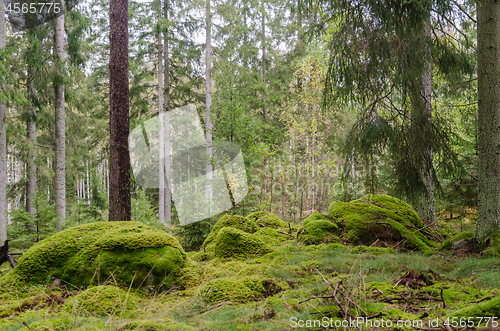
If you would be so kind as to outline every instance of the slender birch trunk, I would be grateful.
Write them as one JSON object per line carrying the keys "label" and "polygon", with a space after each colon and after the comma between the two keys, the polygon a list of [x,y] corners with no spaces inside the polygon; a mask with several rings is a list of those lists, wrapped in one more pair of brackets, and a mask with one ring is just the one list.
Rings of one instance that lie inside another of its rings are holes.
{"label": "slender birch trunk", "polygon": [[55,175],[56,179],[55,186],[55,200],[56,210],[59,214],[56,224],[57,228],[61,227],[62,221],[66,216],[66,198],[65,163],[65,107],[64,84],[63,79],[64,75],[64,14],[56,18],[55,45],[57,57],[56,64],[60,81],[55,83],[55,93],[56,95],[55,104],[56,147],[56,164]]}

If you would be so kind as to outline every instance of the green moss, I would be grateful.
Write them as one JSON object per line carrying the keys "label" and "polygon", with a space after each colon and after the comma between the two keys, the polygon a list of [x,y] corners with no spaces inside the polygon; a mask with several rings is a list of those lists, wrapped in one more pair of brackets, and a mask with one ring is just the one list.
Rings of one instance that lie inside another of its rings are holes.
{"label": "green moss", "polygon": [[[426,237],[416,230],[414,231],[408,230],[411,228],[422,228],[424,225],[417,213],[406,203],[396,198],[385,195],[368,195],[348,203],[335,201],[329,207],[329,217],[335,221],[341,227],[345,227],[346,231],[345,237],[348,242],[355,244],[371,244],[377,239],[395,241],[402,237],[419,249],[424,249],[424,252],[431,252],[426,246],[433,245]],[[391,225],[392,229],[388,229],[386,225]],[[400,226],[393,226],[396,224]]]}
{"label": "green moss", "polygon": [[255,233],[251,236],[258,238],[270,246],[277,247],[287,241],[292,240],[294,239],[293,235],[286,235],[282,233],[279,233],[278,230],[272,228],[264,227],[265,228],[261,228]]}
{"label": "green moss", "polygon": [[236,215],[223,215],[215,225],[207,238],[201,247],[201,251],[209,251],[213,250],[214,246],[214,241],[218,234],[221,229],[229,227],[237,229],[247,233],[253,233],[257,231],[258,227],[253,219],[246,218]]}
{"label": "green moss", "polygon": [[392,295],[402,292],[401,287],[395,287],[394,284],[389,283],[385,282],[370,282],[365,285],[365,289],[366,293],[374,297],[377,297],[381,295]]}
{"label": "green moss", "polygon": [[271,213],[266,213],[260,218],[255,222],[260,223],[266,226],[266,227],[270,227],[275,229],[279,229],[285,231],[289,230],[291,224],[284,221],[280,218]]}
{"label": "green moss", "polygon": [[449,314],[448,313],[448,317],[463,317],[467,318],[472,317],[496,317],[500,316],[500,297],[498,297],[487,301],[478,303],[466,308],[460,309]]}
{"label": "green moss", "polygon": [[157,320],[140,320],[130,321],[123,324],[119,326],[118,330],[127,331],[153,331],[182,330],[191,331],[197,330],[197,328],[181,323],[172,322],[171,320],[167,319],[161,319]]}
{"label": "green moss", "polygon": [[261,276],[246,276],[242,277],[232,277],[218,278],[211,281],[206,284],[201,288],[200,292],[203,300],[209,303],[222,302],[222,301],[241,302],[246,302],[273,295],[282,290],[280,289],[272,279]]}
{"label": "green moss", "polygon": [[469,239],[473,237],[475,233],[471,232],[464,232],[456,235],[451,238],[446,240],[440,245],[439,250],[444,251],[448,251],[452,249],[452,244],[463,239]]}
{"label": "green moss", "polygon": [[157,286],[162,284],[168,288],[173,280],[173,271],[182,266],[186,257],[185,253],[177,240],[163,231],[152,228],[139,222],[97,222],[71,228],[58,233],[42,241],[31,248],[22,256],[17,267],[2,277],[0,283],[12,284],[26,282],[48,284],[54,279],[59,279],[68,284],[76,287],[103,282],[112,275],[119,284],[126,286],[130,285]]}
{"label": "green moss", "polygon": [[197,286],[202,282],[203,272],[198,264],[192,260],[188,258],[182,268],[179,268],[174,271],[175,279],[176,283],[182,288],[184,289]]}
{"label": "green moss", "polygon": [[496,258],[500,257],[500,232],[496,232],[498,233],[494,233],[489,236],[490,241],[489,245],[486,249],[481,252],[481,255],[485,257],[496,257]]}
{"label": "green moss", "polygon": [[310,222],[316,220],[329,220],[328,215],[326,215],[319,213],[314,213],[305,218],[302,224],[303,228],[304,227]]}
{"label": "green moss", "polygon": [[79,317],[76,321],[74,317],[57,317],[53,318],[45,318],[40,321],[35,321],[31,323],[26,323],[29,325],[29,329],[25,327],[18,330],[24,331],[34,330],[39,331],[69,330],[99,331],[105,329],[106,322],[93,317]]}
{"label": "green moss", "polygon": [[418,231],[414,229],[409,229],[403,225],[395,221],[390,219],[386,219],[385,223],[389,224],[392,228],[398,231],[399,233],[405,240],[403,243],[403,246],[409,249],[418,249],[426,255],[430,255],[434,254],[427,244],[428,242],[430,245],[430,241]]}
{"label": "green moss", "polygon": [[232,258],[245,259],[251,257],[260,256],[268,253],[273,250],[265,244],[258,236],[252,235],[234,228],[228,227],[220,230],[215,240],[214,256],[225,258]]}
{"label": "green moss", "polygon": [[330,221],[322,219],[315,219],[307,222],[302,229],[299,230],[297,236],[298,241],[302,242],[306,244],[315,244],[336,242],[340,241],[337,235],[338,233],[338,226],[334,223]]}
{"label": "green moss", "polygon": [[65,311],[79,315],[90,316],[88,315],[102,316],[132,313],[139,308],[140,299],[131,293],[128,293],[115,286],[109,285],[103,286],[93,286],[73,297],[67,300],[63,307]]}
{"label": "green moss", "polygon": [[370,247],[362,245],[360,245],[351,249],[351,252],[355,254],[366,253],[375,254],[373,255],[384,254],[395,254],[395,252],[392,248],[376,247]]}

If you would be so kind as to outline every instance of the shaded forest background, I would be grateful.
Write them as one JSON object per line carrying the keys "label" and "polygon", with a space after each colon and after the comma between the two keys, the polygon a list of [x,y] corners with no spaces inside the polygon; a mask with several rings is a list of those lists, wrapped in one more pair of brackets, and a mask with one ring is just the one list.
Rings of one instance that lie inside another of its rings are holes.
{"label": "shaded forest background", "polygon": [[[255,210],[270,211],[287,221],[300,221],[313,212],[327,213],[328,204],[333,200],[350,201],[369,193],[386,193],[409,201],[428,224],[445,226],[443,220],[468,215],[463,221],[467,227],[474,226],[478,201],[478,148],[477,8],[474,1],[412,1],[403,3],[387,1],[285,1],[281,0],[201,1],[129,1],[129,97],[131,130],[157,114],[191,103],[195,104],[206,128],[207,118],[211,119],[213,140],[236,142],[241,148],[245,159],[249,188],[248,197],[228,212],[243,216]],[[16,33],[5,25],[5,47],[1,50],[3,84],[1,101],[5,104],[6,181],[7,238],[16,240],[10,246],[24,249],[57,231],[79,224],[109,219],[109,24],[109,7],[107,1],[92,0],[65,14],[63,39],[57,37],[57,21]],[[170,196],[137,185],[131,174],[132,219],[163,228],[168,222],[188,250],[199,249],[217,217],[179,228],[174,205],[161,216],[160,209],[170,205]],[[62,97],[65,159],[64,178],[57,177],[58,133]],[[212,67],[206,66],[208,48]],[[207,77],[211,77],[211,90],[207,88]],[[64,52],[55,50],[62,41]],[[212,38],[206,38],[208,25]]]}

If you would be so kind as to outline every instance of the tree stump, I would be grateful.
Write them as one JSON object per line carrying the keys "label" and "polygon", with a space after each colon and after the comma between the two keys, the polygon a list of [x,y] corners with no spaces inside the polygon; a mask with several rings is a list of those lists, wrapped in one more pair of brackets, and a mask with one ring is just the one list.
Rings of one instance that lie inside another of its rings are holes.
{"label": "tree stump", "polygon": [[5,240],[4,246],[0,246],[0,267],[4,262],[9,261],[10,264],[12,268],[15,268],[16,264],[16,262],[12,256],[13,255],[21,255],[21,253],[13,253],[9,254],[8,250],[9,250],[8,244],[9,240]]}

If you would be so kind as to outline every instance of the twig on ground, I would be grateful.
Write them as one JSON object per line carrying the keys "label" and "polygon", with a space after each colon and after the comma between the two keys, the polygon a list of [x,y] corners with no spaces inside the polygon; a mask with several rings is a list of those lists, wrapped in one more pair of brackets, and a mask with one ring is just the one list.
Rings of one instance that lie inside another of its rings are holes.
{"label": "twig on ground", "polygon": [[220,307],[232,303],[229,301],[224,301],[211,306],[200,311],[193,313],[186,314],[185,318],[186,317],[191,317],[197,314],[201,314],[200,315],[212,310],[213,310]]}

